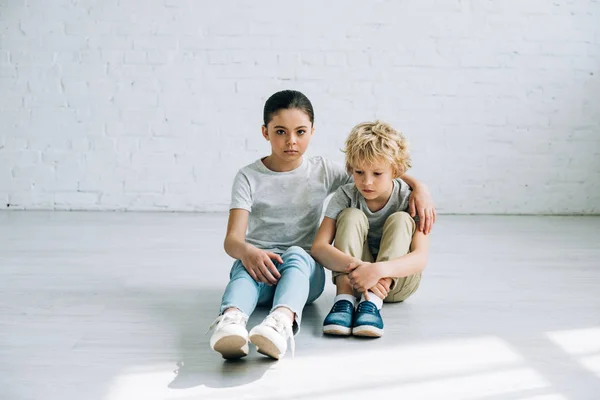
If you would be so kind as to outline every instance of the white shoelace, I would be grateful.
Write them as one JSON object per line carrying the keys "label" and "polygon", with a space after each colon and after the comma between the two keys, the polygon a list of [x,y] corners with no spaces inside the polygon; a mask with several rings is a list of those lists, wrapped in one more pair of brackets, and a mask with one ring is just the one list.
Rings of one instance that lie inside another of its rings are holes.
{"label": "white shoelace", "polygon": [[238,311],[239,312],[229,312],[221,315],[217,317],[213,323],[211,324],[206,333],[210,332],[214,327],[216,331],[224,325],[233,324],[240,324],[245,326],[247,322],[248,318],[243,313]]}
{"label": "white shoelace", "polygon": [[290,340],[290,346],[293,358],[295,354],[295,342],[292,328],[292,324],[289,323],[289,319],[279,313],[275,312],[268,315],[265,319],[262,324],[272,328],[278,332],[284,334],[287,342],[288,337]]}

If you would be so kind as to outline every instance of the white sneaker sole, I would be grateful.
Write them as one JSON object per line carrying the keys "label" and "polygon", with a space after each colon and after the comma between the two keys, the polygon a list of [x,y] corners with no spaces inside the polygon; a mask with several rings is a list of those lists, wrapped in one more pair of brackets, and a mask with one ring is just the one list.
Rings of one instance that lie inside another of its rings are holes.
{"label": "white sneaker sole", "polygon": [[238,335],[229,335],[221,338],[216,341],[212,349],[220,353],[224,359],[238,359],[247,356],[249,348],[247,340],[243,337]]}
{"label": "white sneaker sole", "polygon": [[333,324],[331,325],[327,325],[323,326],[323,333],[328,335],[343,336],[349,336],[352,332],[352,328]]}
{"label": "white sneaker sole", "polygon": [[365,325],[361,326],[353,327],[352,332],[353,336],[370,337],[380,337],[384,334],[384,330],[373,326],[368,325]]}
{"label": "white sneaker sole", "polygon": [[252,334],[249,338],[251,343],[252,343],[257,347],[257,351],[262,354],[277,360],[279,360],[283,355],[277,346],[267,337],[261,334],[257,333],[258,334]]}

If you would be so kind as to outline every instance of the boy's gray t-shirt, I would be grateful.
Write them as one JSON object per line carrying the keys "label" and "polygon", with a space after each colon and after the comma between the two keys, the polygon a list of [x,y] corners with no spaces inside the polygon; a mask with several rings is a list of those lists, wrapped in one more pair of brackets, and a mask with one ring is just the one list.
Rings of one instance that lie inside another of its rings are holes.
{"label": "boy's gray t-shirt", "polygon": [[351,182],[351,178],[340,164],[318,157],[303,157],[302,164],[296,169],[286,172],[275,172],[268,169],[260,159],[239,170],[233,182],[230,209],[243,209],[249,211],[249,217],[246,241],[260,249],[281,253],[293,246],[299,246],[309,252],[318,228],[325,198],[346,183]]}
{"label": "boy's gray t-shirt", "polygon": [[376,255],[378,252],[385,222],[389,216],[398,211],[407,211],[409,204],[409,198],[411,190],[408,184],[398,178],[393,181],[394,184],[390,198],[384,207],[376,212],[372,212],[368,207],[363,196],[356,187],[354,183],[346,184],[338,189],[332,197],[325,211],[325,216],[330,218],[336,220],[340,212],[347,208],[357,208],[364,212],[367,217],[369,224],[369,230],[367,238],[368,244],[372,254]]}

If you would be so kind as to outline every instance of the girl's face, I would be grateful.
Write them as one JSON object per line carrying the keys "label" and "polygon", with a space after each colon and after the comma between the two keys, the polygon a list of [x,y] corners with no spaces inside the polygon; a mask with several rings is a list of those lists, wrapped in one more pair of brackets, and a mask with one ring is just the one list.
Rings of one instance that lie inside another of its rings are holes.
{"label": "girl's face", "polygon": [[290,167],[294,168],[300,165],[302,157],[306,150],[314,132],[314,129],[308,115],[303,111],[299,109],[283,109],[273,116],[272,120],[268,123],[267,127],[263,126],[262,131],[263,136],[271,143],[272,151],[271,157],[276,166],[283,167]]}
{"label": "girl's face", "polygon": [[393,186],[394,170],[391,164],[386,160],[379,160],[369,165],[359,165],[353,169],[353,176],[356,187],[367,201],[387,201],[391,193]]}

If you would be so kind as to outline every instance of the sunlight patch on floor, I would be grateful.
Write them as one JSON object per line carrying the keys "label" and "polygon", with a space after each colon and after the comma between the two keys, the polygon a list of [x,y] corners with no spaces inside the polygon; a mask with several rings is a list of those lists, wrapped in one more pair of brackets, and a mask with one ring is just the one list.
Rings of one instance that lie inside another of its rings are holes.
{"label": "sunlight patch on floor", "polygon": [[592,356],[584,357],[581,360],[582,365],[583,365],[589,370],[596,374],[599,378],[600,376],[600,354]]}
{"label": "sunlight patch on floor", "polygon": [[594,328],[549,332],[546,334],[552,342],[559,346],[566,352],[572,355],[587,355],[595,353],[600,353],[600,327],[594,327]]}
{"label": "sunlight patch on floor", "polygon": [[550,340],[571,355],[576,356],[577,361],[587,369],[593,373],[600,377],[600,326],[592,328],[573,330],[551,332],[547,333]]}
{"label": "sunlight patch on floor", "polygon": [[[326,351],[316,355],[297,355],[294,360],[288,355],[282,360],[266,366],[264,374],[253,381],[230,387],[212,387],[203,384],[185,389],[169,389],[168,385],[175,378],[174,367],[170,365],[147,369],[129,370],[115,379],[105,400],[122,400],[137,397],[147,399],[184,399],[196,397],[216,399],[226,399],[254,395],[269,399],[292,397],[316,399],[342,399],[350,393],[361,393],[374,396],[402,393],[404,398],[433,399],[471,399],[550,387],[549,383],[534,369],[527,367],[522,357],[501,339],[493,337],[484,337],[381,348],[358,347],[351,353],[332,353]],[[206,382],[215,381],[228,379],[218,367],[197,374],[203,374]],[[252,351],[249,362],[260,356]],[[560,400],[555,398],[541,399],[546,400]]]}

